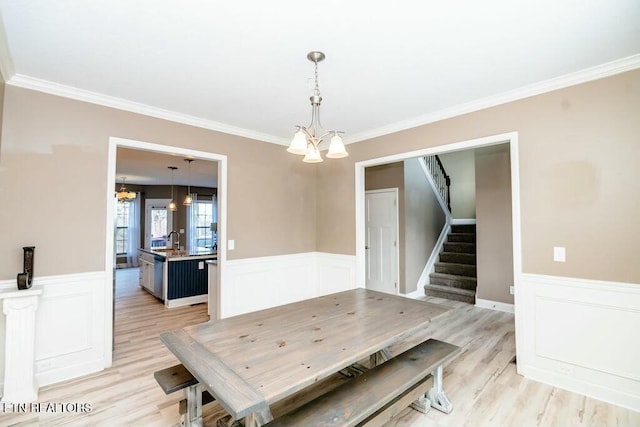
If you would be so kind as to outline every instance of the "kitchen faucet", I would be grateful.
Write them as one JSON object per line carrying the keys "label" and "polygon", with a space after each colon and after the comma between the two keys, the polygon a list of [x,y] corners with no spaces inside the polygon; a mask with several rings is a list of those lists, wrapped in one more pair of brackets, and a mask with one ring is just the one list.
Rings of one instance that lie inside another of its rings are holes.
{"label": "kitchen faucet", "polygon": [[180,250],[180,236],[178,232],[174,230],[175,231],[171,231],[167,236],[168,241],[169,239],[169,243],[171,243],[171,238],[172,234],[176,234],[176,238],[177,250]]}

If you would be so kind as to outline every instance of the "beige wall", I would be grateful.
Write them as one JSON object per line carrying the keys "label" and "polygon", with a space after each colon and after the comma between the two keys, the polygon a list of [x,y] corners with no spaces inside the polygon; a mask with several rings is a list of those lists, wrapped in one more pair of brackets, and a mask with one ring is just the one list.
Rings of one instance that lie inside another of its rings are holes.
{"label": "beige wall", "polygon": [[476,217],[475,172],[475,159],[474,150],[465,150],[439,155],[447,173],[451,179],[450,191],[451,203],[451,214],[453,219],[472,219]]}
{"label": "beige wall", "polygon": [[[347,146],[351,156],[336,162],[325,162],[318,170],[317,202],[328,215],[318,215],[317,249],[321,251],[349,254],[355,254],[355,185],[354,162],[513,131],[519,132],[519,152],[523,272],[590,279],[640,283],[640,265],[637,261],[640,236],[640,126],[640,69],[578,85]],[[566,246],[567,263],[557,263],[551,259],[553,246]],[[332,220],[337,217],[342,220],[338,223]]]}
{"label": "beige wall", "polygon": [[398,288],[401,293],[405,293],[405,285],[406,281],[405,274],[405,248],[404,244],[405,240],[405,195],[404,172],[404,162],[397,162],[388,164],[371,167],[365,169],[365,191],[372,190],[394,188],[398,188],[398,246],[399,258],[398,262],[399,274],[399,284]]}
{"label": "beige wall", "polygon": [[[530,273],[640,283],[640,263],[636,262],[640,237],[640,167],[640,69],[347,146],[351,156],[314,165],[304,164],[278,146],[9,86],[5,87],[0,172],[0,278],[12,280],[21,268],[22,245],[36,245],[36,274],[45,275],[104,270],[107,149],[108,138],[114,136],[228,155],[228,238],[236,240],[236,250],[228,253],[231,259],[312,251],[355,254],[355,162],[512,131],[519,131],[523,271]],[[567,263],[552,262],[552,246],[567,247]]]}
{"label": "beige wall", "polygon": [[228,155],[228,239],[235,239],[236,249],[227,253],[230,259],[315,251],[316,247],[316,166],[302,163],[298,157],[288,154],[282,146],[252,140],[14,87],[8,85],[5,92],[4,113],[0,159],[0,234],[3,240],[0,250],[0,279],[13,279],[22,266],[22,245],[36,245],[35,275],[51,275],[104,270],[105,253],[106,194],[113,186],[107,184],[107,152],[109,137],[119,137]]}
{"label": "beige wall", "polygon": [[1,150],[2,144],[2,138],[1,138],[3,119],[5,94],[6,86],[3,78],[0,73],[0,159],[2,154]]}
{"label": "beige wall", "polygon": [[477,224],[476,228],[477,262],[477,298],[513,304],[514,301],[508,287],[514,284],[513,269],[511,173],[509,147],[506,143],[496,146],[475,150],[476,191],[477,197],[476,202]]}
{"label": "beige wall", "polygon": [[408,293],[417,290],[417,284],[442,230],[446,220],[445,215],[431,186],[429,185],[418,159],[409,159],[404,162],[404,179],[405,195],[404,199],[405,237],[404,243],[405,253],[405,261],[404,265],[405,275],[405,287],[403,292]]}

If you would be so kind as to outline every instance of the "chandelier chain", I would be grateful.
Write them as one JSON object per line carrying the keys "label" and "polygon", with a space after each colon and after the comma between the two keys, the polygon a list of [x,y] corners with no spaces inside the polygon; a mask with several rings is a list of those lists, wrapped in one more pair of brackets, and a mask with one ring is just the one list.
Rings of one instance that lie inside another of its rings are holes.
{"label": "chandelier chain", "polygon": [[315,65],[315,85],[314,94],[319,97],[320,93],[318,79],[318,62],[316,61],[314,61]]}

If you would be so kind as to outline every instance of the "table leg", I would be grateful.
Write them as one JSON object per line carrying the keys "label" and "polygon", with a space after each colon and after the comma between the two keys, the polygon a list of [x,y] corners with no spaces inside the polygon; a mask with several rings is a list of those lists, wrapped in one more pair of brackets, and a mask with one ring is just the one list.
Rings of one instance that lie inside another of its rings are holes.
{"label": "table leg", "polygon": [[245,427],[258,427],[263,425],[273,420],[273,418],[269,410],[267,408],[265,411],[259,412],[255,412],[250,414],[245,417],[244,424]]}
{"label": "table leg", "polygon": [[391,354],[387,348],[385,348],[370,356],[370,368],[372,368],[392,358]]}
{"label": "table leg", "polygon": [[185,427],[202,427],[203,424],[202,419],[202,392],[200,384],[196,384],[185,389],[186,399],[186,412],[183,416],[183,423]]}
{"label": "table leg", "polygon": [[453,405],[452,404],[447,397],[443,389],[443,367],[439,366],[433,373],[433,386],[431,390],[427,393],[427,396],[430,401],[433,408],[438,410],[447,414],[451,413],[453,409]]}

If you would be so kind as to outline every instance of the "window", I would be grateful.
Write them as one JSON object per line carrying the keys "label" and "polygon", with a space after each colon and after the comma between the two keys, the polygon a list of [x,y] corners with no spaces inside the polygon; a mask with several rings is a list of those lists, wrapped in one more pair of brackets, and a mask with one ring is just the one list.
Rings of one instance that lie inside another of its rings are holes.
{"label": "window", "polygon": [[116,253],[119,255],[126,255],[129,242],[129,224],[130,204],[125,202],[116,202],[116,228],[115,239]]}

